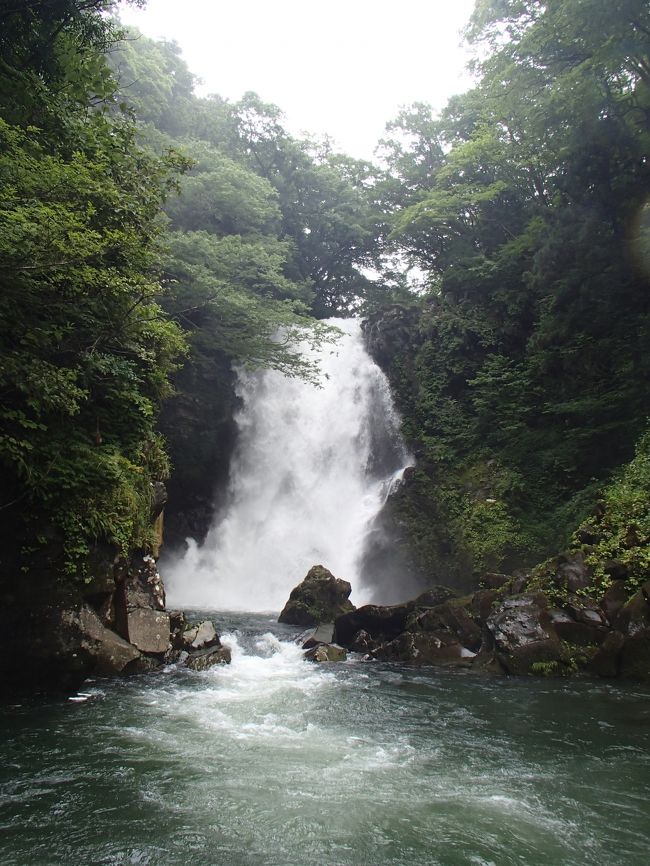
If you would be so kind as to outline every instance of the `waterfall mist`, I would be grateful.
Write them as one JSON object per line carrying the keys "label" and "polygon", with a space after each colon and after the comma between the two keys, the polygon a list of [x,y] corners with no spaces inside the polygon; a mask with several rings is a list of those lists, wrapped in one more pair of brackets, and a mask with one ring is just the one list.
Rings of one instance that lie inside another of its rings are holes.
{"label": "waterfall mist", "polygon": [[411,459],[399,435],[399,422],[385,377],[365,350],[358,320],[332,320],[345,334],[334,344],[324,346],[320,351],[321,387],[289,378],[275,371],[239,372],[238,393],[243,405],[236,418],[239,434],[231,468],[227,501],[202,546],[188,538],[188,549],[182,556],[170,557],[163,564],[169,603],[173,606],[238,610],[279,610],[312,565],[321,564],[352,583],[355,604],[372,599],[371,581],[362,586],[360,577],[363,559],[374,522],[391,490],[398,482]]}

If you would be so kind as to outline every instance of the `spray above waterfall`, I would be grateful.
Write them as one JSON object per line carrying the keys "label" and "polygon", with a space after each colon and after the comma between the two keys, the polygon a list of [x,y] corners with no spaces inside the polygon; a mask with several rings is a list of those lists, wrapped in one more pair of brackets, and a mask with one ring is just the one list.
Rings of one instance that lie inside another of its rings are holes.
{"label": "spray above waterfall", "polygon": [[410,459],[399,433],[399,422],[385,376],[366,352],[358,320],[333,321],[344,333],[336,343],[321,347],[317,356],[321,371],[321,387],[273,371],[239,372],[237,390],[243,404],[236,418],[239,434],[231,468],[228,497],[203,545],[188,539],[188,550],[180,557],[169,559],[164,567],[170,603],[186,607],[250,610],[280,610],[290,592],[312,565],[321,563],[339,577],[351,581],[356,602],[371,593],[361,585],[361,564],[372,524]]}

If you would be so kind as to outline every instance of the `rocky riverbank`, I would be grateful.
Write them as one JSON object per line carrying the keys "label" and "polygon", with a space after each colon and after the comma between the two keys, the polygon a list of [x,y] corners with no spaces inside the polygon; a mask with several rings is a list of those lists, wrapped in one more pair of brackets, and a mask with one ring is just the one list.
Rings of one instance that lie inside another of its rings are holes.
{"label": "rocky riverbank", "polygon": [[133,674],[153,670],[169,663],[180,662],[195,670],[230,661],[230,650],[223,647],[212,623],[190,624],[182,612],[166,610],[164,587],[153,555],[133,555],[127,564],[119,560],[96,561],[92,582],[82,587],[42,581],[28,588],[18,585],[2,595],[3,608],[10,614],[4,624],[0,657],[0,678],[10,688],[44,688],[75,689],[89,676],[109,676]]}
{"label": "rocky riverbank", "polygon": [[[480,590],[463,596],[439,585],[404,603],[388,606],[370,604],[344,613],[337,612],[349,596],[349,584],[335,578],[320,566],[311,570],[303,582],[291,592],[291,602],[283,612],[282,621],[306,625],[304,614],[297,623],[290,612],[308,607],[314,612],[311,624],[333,623],[331,630],[325,628],[305,637],[303,644],[315,661],[339,660],[341,656],[329,649],[338,646],[361,654],[364,658],[423,665],[456,665],[500,674],[565,675],[582,673],[600,676],[650,680],[650,580],[636,590],[621,579],[614,581],[598,604],[584,592],[589,580],[589,570],[580,556],[558,557],[546,566],[547,590],[540,588],[540,576],[483,575]],[[318,645],[324,647],[319,657],[315,650]],[[302,598],[309,602],[300,607]]]}

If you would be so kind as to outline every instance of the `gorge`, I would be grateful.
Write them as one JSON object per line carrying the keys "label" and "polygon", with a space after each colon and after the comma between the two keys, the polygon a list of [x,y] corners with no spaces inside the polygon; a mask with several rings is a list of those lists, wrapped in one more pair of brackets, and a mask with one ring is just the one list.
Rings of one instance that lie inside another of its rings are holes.
{"label": "gorge", "polygon": [[[343,154],[328,135],[294,134],[281,108],[254,92],[205,95],[176,41],[152,39],[120,23],[113,0],[34,0],[0,4],[0,767],[0,860],[8,866],[305,866],[593,866],[646,866],[650,791],[650,7],[646,0],[479,0],[464,35],[474,56],[472,85],[441,108],[417,100],[396,110],[371,161]],[[294,49],[287,25],[334,13],[334,7],[304,3],[285,20],[281,4],[258,4],[281,32],[276,42],[246,5],[247,33],[222,27],[225,5],[196,0],[214,57],[228,39],[246,67],[250,35],[260,34],[276,55]],[[304,36],[311,55],[292,74],[336,68],[336,50],[368,48],[393,78],[397,32],[374,44],[383,4],[368,4],[368,28],[360,35],[340,15],[341,46],[325,43],[317,25]],[[349,81],[358,124],[375,80]],[[418,4],[403,4],[385,15],[416,32]],[[191,4],[168,4],[189,21]]]}

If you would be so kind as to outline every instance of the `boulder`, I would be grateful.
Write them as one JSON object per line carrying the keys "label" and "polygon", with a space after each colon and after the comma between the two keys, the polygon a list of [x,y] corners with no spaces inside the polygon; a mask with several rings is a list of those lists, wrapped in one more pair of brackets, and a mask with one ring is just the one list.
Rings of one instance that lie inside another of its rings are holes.
{"label": "boulder", "polygon": [[558,664],[564,662],[566,655],[561,642],[553,627],[548,610],[548,602],[543,593],[529,593],[521,596],[508,598],[488,617],[486,625],[493,640],[495,653],[498,660],[509,673],[520,674],[536,672],[535,666]]}
{"label": "boulder", "polygon": [[322,644],[329,644],[333,642],[334,628],[333,623],[323,623],[303,634],[296,640],[303,649],[310,649]]}
{"label": "boulder", "polygon": [[354,610],[354,606],[349,600],[351,586],[349,582],[336,578],[332,573],[321,565],[312,567],[302,582],[292,590],[290,597],[279,617],[278,621],[282,623],[305,626],[334,621],[336,617]]}
{"label": "boulder", "polygon": [[184,647],[183,636],[190,626],[183,611],[169,611],[170,623],[170,642],[173,650],[182,650]]}
{"label": "boulder", "polygon": [[130,672],[130,665],[141,656],[138,650],[105,626],[90,605],[51,586],[51,594],[47,596],[48,588],[44,586],[42,597],[35,593],[31,603],[22,608],[21,616],[15,616],[6,623],[4,638],[7,649],[0,660],[0,681],[17,689],[40,687],[46,689],[73,690],[79,688],[86,677],[95,675],[106,676]]}
{"label": "boulder", "polygon": [[554,580],[557,585],[570,593],[575,593],[586,587],[590,584],[592,572],[585,564],[583,553],[579,551],[575,553],[568,553],[557,557],[557,564]]}
{"label": "boulder", "polygon": [[377,649],[380,644],[374,639],[364,630],[359,630],[353,638],[349,645],[350,650],[366,655],[370,655]]}
{"label": "boulder", "polygon": [[122,673],[140,657],[140,653],[137,648],[126,641],[114,632],[105,627],[97,615],[89,606],[84,604],[78,613],[74,611],[68,611],[64,613],[70,625],[79,632],[79,650],[88,654],[93,661],[92,668],[93,673],[102,676],[109,676]]}
{"label": "boulder", "polygon": [[483,623],[485,622],[491,613],[495,604],[501,597],[498,591],[487,589],[475,592],[472,597],[470,602],[469,609],[476,620]]}
{"label": "boulder", "polygon": [[231,652],[229,648],[219,645],[213,645],[189,653],[185,659],[185,666],[194,671],[203,671],[218,664],[228,664],[231,660]]}
{"label": "boulder", "polygon": [[650,680],[650,604],[648,600],[650,596],[650,581],[647,581],[632,597],[620,611],[617,622],[617,626],[624,636],[624,641],[620,654],[620,676],[643,680]]}
{"label": "boulder", "polygon": [[610,631],[596,653],[587,666],[588,671],[602,677],[617,677],[619,674],[620,660],[620,654],[626,639],[623,634],[617,631]]}
{"label": "boulder", "polygon": [[141,608],[149,608],[161,611],[165,609],[165,597],[164,586],[155,561],[151,555],[145,555],[132,561],[128,574],[120,581],[116,595],[116,614],[118,629],[123,628],[123,622],[126,612]]}
{"label": "boulder", "polygon": [[320,663],[327,662],[337,662],[346,660],[347,654],[344,648],[336,644],[328,643],[330,644],[320,644],[308,650],[305,654],[305,658],[311,661]]}
{"label": "boulder", "polygon": [[181,636],[181,649],[192,650],[196,650],[221,644],[220,643],[214,624],[210,621],[203,621],[198,624],[192,626],[186,627]]}
{"label": "boulder", "polygon": [[471,650],[477,651],[481,645],[482,635],[482,630],[462,604],[444,603],[424,612],[417,612],[410,617],[407,624],[407,630],[412,631],[446,633],[452,636],[461,644]]}
{"label": "boulder", "polygon": [[126,628],[129,642],[142,652],[157,654],[166,652],[170,645],[170,618],[168,613],[150,609],[139,608],[128,613],[126,620]]}
{"label": "boulder", "polygon": [[482,576],[479,581],[479,585],[483,588],[490,590],[496,590],[501,588],[510,582],[511,578],[510,576],[504,574],[494,573],[487,573]]}
{"label": "boulder", "polygon": [[453,598],[457,597],[458,593],[454,590],[448,587],[441,585],[437,585],[429,588],[408,603],[414,610],[415,608],[422,609],[437,606]]}
{"label": "boulder", "polygon": [[456,597],[456,592],[444,586],[434,586],[410,601],[395,605],[386,606],[371,604],[360,607],[356,610],[338,617],[335,622],[335,640],[341,644],[352,649],[356,634],[364,632],[377,643],[390,641],[406,630],[412,617],[420,613],[435,609],[447,601]]}
{"label": "boulder", "polygon": [[124,639],[133,644],[142,652],[158,654],[165,653],[170,646],[170,616],[165,610],[165,598],[164,587],[154,559],[150,554],[133,559],[128,573],[119,583],[115,596],[115,625],[118,632]]}
{"label": "boulder", "polygon": [[619,579],[612,582],[611,586],[604,593],[601,605],[603,611],[609,622],[613,625],[615,625],[620,612],[627,602],[629,598],[629,594],[624,580]]}
{"label": "boulder", "polygon": [[442,634],[415,632],[402,632],[398,637],[391,641],[383,644],[372,653],[376,659],[413,663],[421,665],[458,664],[469,665],[475,654],[461,645],[458,640],[448,634]]}
{"label": "boulder", "polygon": [[579,646],[600,645],[607,636],[608,630],[600,613],[592,608],[579,608],[573,605],[568,605],[566,610],[560,609],[549,610],[549,616],[555,632],[560,639]]}
{"label": "boulder", "polygon": [[382,641],[391,640],[399,635],[405,629],[407,618],[412,611],[412,607],[408,602],[400,605],[387,606],[373,605],[365,605],[352,612],[341,615],[335,621],[335,640],[343,646],[350,646],[358,632],[364,631],[374,639]]}

